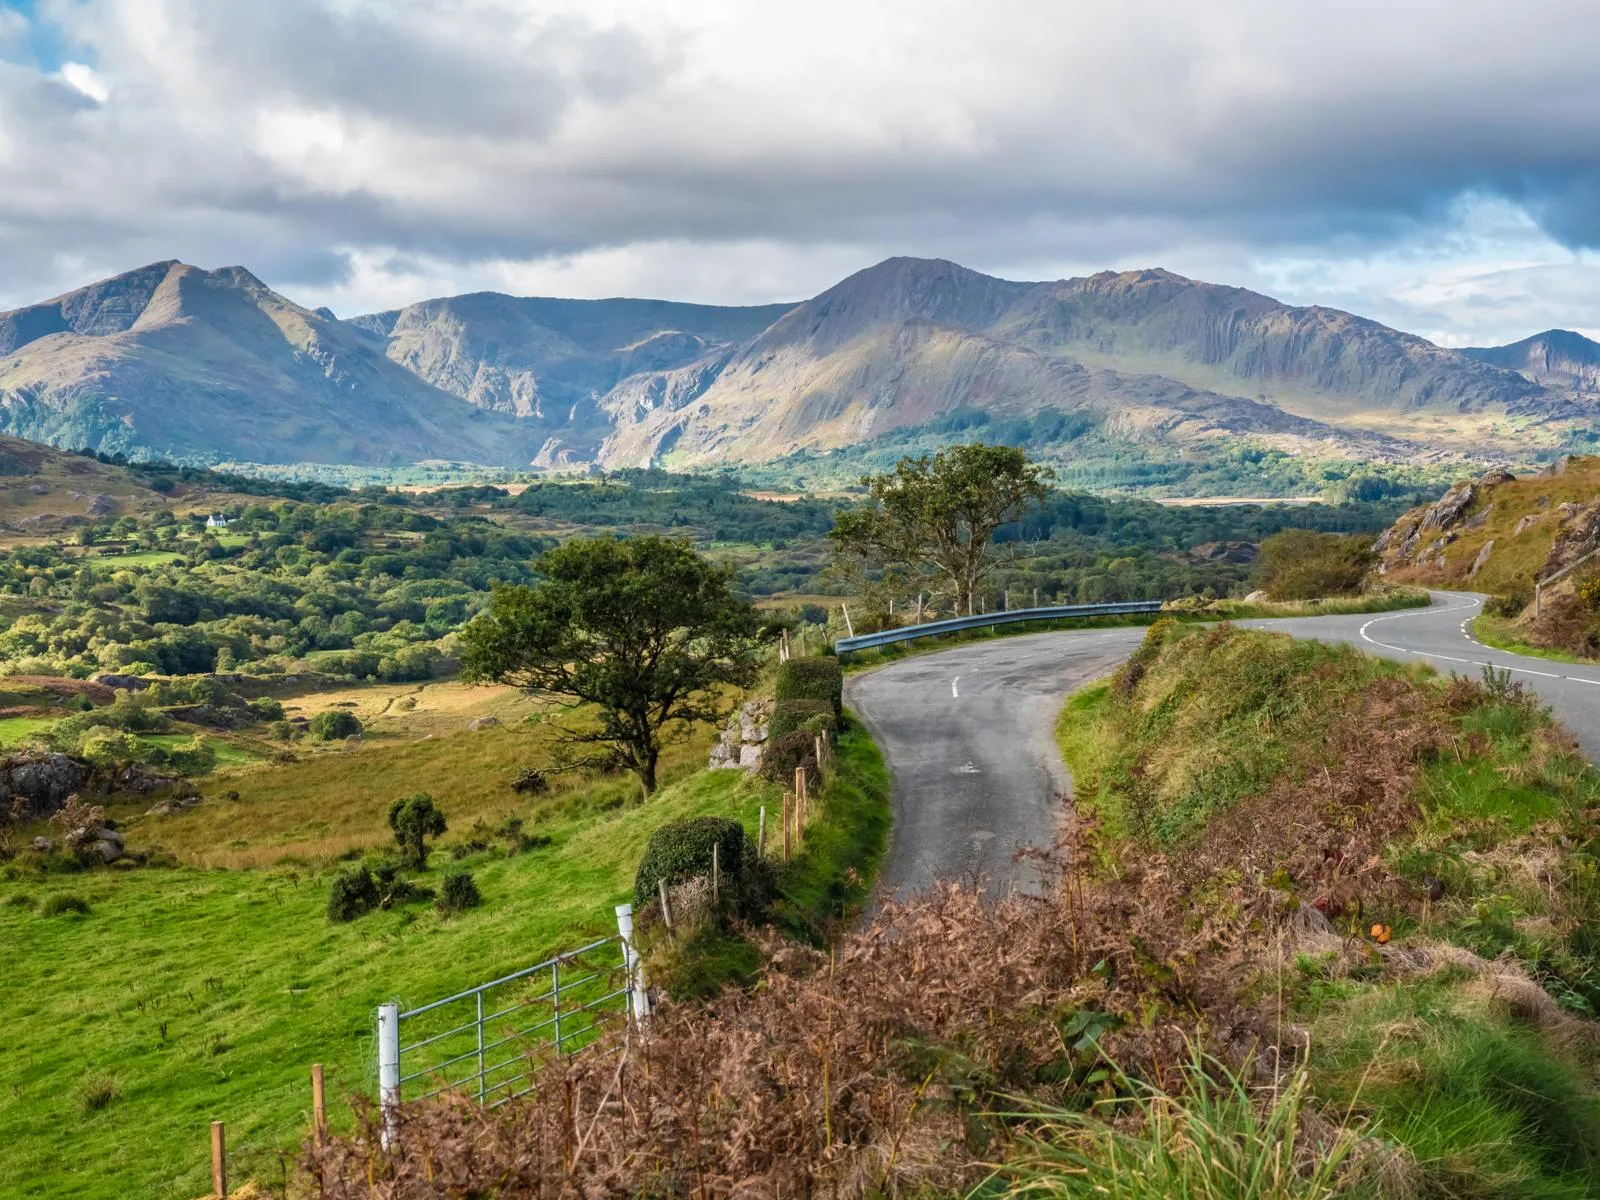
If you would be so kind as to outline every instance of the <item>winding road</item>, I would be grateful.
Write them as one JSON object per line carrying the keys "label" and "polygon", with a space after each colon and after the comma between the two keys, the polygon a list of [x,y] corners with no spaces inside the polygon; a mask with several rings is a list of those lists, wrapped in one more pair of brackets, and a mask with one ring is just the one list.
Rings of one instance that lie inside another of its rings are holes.
{"label": "winding road", "polygon": [[[980,880],[995,894],[1014,889],[1037,891],[1041,882],[1031,862],[1014,860],[1019,847],[1051,845],[1065,816],[1070,780],[1054,744],[1053,727],[1065,695],[1112,670],[1143,639],[1143,627],[1031,634],[973,643],[897,662],[847,679],[845,700],[863,720],[883,752],[893,776],[894,826],[881,875],[891,894],[903,896],[941,879]],[[1354,645],[1369,653],[1476,676],[1487,663],[1510,671],[1533,688],[1574,735],[1589,759],[1600,762],[1600,668],[1527,657],[1485,646],[1468,629],[1484,598],[1466,593],[1435,593],[1431,607],[1379,614],[1242,621],[1241,626]]]}

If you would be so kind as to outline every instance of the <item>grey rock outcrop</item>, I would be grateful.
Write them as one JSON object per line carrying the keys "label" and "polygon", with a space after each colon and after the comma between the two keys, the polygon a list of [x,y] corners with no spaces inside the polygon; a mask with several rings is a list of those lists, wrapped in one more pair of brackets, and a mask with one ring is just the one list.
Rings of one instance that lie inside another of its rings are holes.
{"label": "grey rock outcrop", "polygon": [[756,699],[745,702],[730,720],[710,754],[709,766],[713,768],[741,768],[752,771],[760,767],[762,748],[768,739],[773,703],[771,699]]}
{"label": "grey rock outcrop", "polygon": [[6,811],[23,820],[47,817],[58,811],[70,796],[81,790],[88,781],[91,771],[87,763],[61,753],[31,753],[9,756],[0,761],[0,811]]}

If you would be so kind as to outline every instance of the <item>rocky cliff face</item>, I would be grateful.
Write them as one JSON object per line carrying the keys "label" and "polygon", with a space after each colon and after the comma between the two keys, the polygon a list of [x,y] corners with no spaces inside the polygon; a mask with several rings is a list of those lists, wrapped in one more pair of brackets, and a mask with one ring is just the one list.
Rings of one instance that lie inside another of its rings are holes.
{"label": "rocky cliff face", "polygon": [[1588,397],[1600,395],[1600,344],[1575,332],[1564,330],[1550,330],[1516,343],[1501,347],[1468,348],[1462,351],[1464,355],[1498,367],[1515,371],[1543,387]]}
{"label": "rocky cliff face", "polygon": [[1519,478],[1501,469],[1455,485],[1438,502],[1409,511],[1377,540],[1373,549],[1380,557],[1379,573],[1444,586],[1468,586],[1479,591],[1530,596],[1533,583],[1550,578],[1600,546],[1600,458],[1565,458],[1544,472]]}

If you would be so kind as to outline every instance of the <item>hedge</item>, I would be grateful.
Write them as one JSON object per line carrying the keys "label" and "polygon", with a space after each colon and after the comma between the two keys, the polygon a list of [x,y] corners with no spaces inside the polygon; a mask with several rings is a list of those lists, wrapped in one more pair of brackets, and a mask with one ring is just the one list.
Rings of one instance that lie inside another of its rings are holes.
{"label": "hedge", "polygon": [[836,716],[842,714],[843,673],[837,658],[819,657],[792,658],[778,666],[774,698],[780,704],[786,701],[805,700],[825,701],[831,705]]}
{"label": "hedge", "polygon": [[764,746],[760,771],[762,778],[787,786],[791,785],[797,768],[805,767],[808,787],[818,787],[821,783],[820,773],[815,754],[815,734],[805,730],[797,730],[769,740]]}
{"label": "hedge", "polygon": [[713,846],[719,847],[718,866],[722,875],[731,881],[738,877],[742,867],[745,836],[743,827],[738,821],[721,817],[703,816],[669,822],[660,827],[650,837],[636,873],[634,893],[636,905],[643,907],[656,897],[659,883],[663,880],[670,886],[687,879],[709,874],[712,868]]}
{"label": "hedge", "polygon": [[781,701],[775,704],[769,727],[769,738],[776,738],[807,726],[813,717],[825,717],[830,732],[836,727],[836,716],[832,704],[826,700],[798,699]]}

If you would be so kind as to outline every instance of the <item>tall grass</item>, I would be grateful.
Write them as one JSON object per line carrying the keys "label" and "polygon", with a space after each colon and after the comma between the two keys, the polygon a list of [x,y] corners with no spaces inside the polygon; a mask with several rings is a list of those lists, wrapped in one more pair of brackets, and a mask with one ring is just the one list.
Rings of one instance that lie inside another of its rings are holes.
{"label": "tall grass", "polygon": [[[1123,1077],[1120,1081],[1132,1094],[1082,1111],[1059,1109],[1035,1117],[1030,1133],[997,1173],[1007,1197],[1114,1197],[1118,1200],[1312,1200],[1351,1195],[1361,1163],[1356,1159],[1357,1135],[1309,1115],[1309,1075],[1301,1068],[1274,1090],[1254,1096],[1239,1074],[1198,1056],[1186,1069],[1188,1085],[1179,1095]],[[1327,1131],[1316,1139],[1307,1134],[1313,1127]]]}

